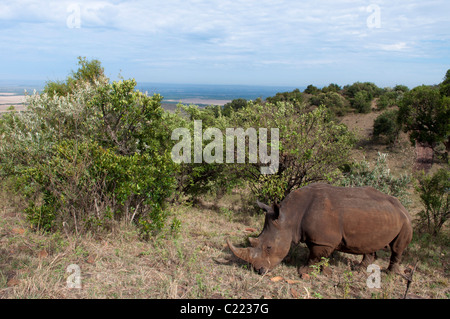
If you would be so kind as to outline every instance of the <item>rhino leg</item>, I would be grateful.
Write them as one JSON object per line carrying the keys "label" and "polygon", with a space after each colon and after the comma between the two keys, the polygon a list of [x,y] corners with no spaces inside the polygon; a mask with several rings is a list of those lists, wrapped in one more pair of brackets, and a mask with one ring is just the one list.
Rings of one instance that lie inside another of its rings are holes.
{"label": "rhino leg", "polygon": [[[327,258],[329,257],[334,250],[334,248],[333,247],[310,244],[307,244],[310,253],[308,258],[307,265],[305,266],[299,267],[298,270],[299,275],[305,274],[310,272],[313,270],[310,266],[320,262],[322,257]],[[331,274],[331,270],[327,267],[322,267],[321,270],[325,275],[327,275]]]}
{"label": "rhino leg", "polygon": [[399,264],[403,253],[406,248],[410,242],[412,238],[412,228],[410,224],[405,224],[402,228],[399,234],[389,245],[391,249],[391,255],[390,262],[388,267],[388,271],[396,273],[400,273]]}
{"label": "rhino leg", "polygon": [[376,253],[375,252],[373,253],[368,253],[363,255],[363,259],[362,260],[358,265],[354,267],[356,271],[365,271],[369,265],[373,263],[375,261],[376,257]]}

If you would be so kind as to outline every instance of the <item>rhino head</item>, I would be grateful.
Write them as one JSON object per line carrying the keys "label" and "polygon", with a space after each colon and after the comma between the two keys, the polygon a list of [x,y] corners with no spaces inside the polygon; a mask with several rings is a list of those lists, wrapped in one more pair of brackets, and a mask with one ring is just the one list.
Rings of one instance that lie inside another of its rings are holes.
{"label": "rhino head", "polygon": [[275,203],[271,206],[258,202],[257,203],[259,207],[265,211],[265,221],[263,230],[257,238],[248,238],[252,247],[244,248],[237,248],[227,239],[228,246],[235,256],[251,264],[255,270],[260,274],[263,274],[271,270],[283,260],[289,252],[292,239],[292,235],[291,231],[287,229],[283,216],[280,212],[280,206]]}

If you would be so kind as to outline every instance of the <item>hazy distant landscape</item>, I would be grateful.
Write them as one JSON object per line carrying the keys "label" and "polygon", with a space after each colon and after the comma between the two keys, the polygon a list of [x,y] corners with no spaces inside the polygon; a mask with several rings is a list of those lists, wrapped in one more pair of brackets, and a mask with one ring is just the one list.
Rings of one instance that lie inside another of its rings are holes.
{"label": "hazy distant landscape", "polygon": [[[162,95],[164,99],[161,105],[166,109],[174,109],[178,103],[189,104],[193,104],[201,106],[214,105],[223,105],[235,99],[242,98],[248,100],[254,100],[258,98],[266,99],[264,98],[275,95],[278,92],[291,91],[297,87],[281,86],[224,85],[204,84],[174,84],[162,83],[138,82],[136,89],[142,92],[147,92],[149,95],[158,94]],[[45,87],[45,81],[37,81],[33,82],[21,81],[0,81],[0,112],[4,111],[11,105],[20,106],[23,100],[24,91],[31,95],[35,89],[38,93]],[[305,87],[298,87],[302,91]]]}

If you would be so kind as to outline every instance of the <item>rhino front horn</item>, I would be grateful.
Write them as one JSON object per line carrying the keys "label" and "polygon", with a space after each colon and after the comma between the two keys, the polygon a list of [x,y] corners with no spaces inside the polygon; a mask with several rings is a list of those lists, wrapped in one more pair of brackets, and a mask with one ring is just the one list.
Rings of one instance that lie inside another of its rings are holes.
{"label": "rhino front horn", "polygon": [[235,256],[247,262],[251,263],[250,253],[249,248],[237,248],[227,239],[226,241],[228,246]]}

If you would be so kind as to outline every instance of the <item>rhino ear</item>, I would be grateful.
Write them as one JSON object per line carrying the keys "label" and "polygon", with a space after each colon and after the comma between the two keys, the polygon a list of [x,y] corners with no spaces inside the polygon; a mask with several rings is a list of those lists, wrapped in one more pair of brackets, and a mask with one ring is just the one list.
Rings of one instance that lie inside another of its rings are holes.
{"label": "rhino ear", "polygon": [[278,203],[274,202],[272,206],[273,215],[273,219],[278,219],[279,217],[280,211],[280,207]]}
{"label": "rhino ear", "polygon": [[272,205],[272,206],[267,205],[258,201],[257,202],[258,206],[266,212],[266,216],[270,217],[273,220],[275,220],[279,218],[280,208],[279,204],[275,202]]}
{"label": "rhino ear", "polygon": [[255,237],[249,237],[248,239],[250,243],[251,246],[253,247],[257,247],[259,244],[259,238]]}
{"label": "rhino ear", "polygon": [[273,213],[273,208],[268,205],[265,204],[261,202],[257,201],[257,205],[267,213]]}

